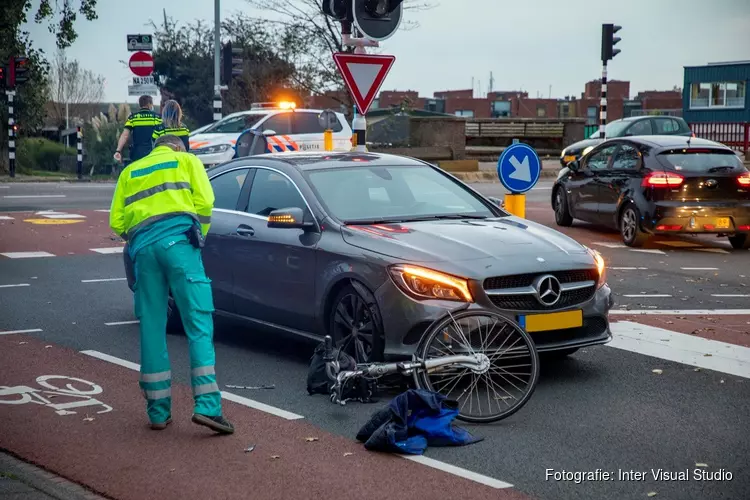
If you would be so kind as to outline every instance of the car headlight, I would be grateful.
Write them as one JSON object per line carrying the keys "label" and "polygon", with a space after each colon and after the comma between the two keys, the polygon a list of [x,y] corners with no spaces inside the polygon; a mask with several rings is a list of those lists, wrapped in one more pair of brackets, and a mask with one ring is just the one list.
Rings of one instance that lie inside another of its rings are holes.
{"label": "car headlight", "polygon": [[566,151],[567,150],[563,149],[560,156],[562,158],[566,155]]}
{"label": "car headlight", "polygon": [[418,300],[438,299],[465,302],[473,302],[473,298],[469,289],[468,280],[429,269],[411,265],[396,265],[389,268],[389,272],[396,285],[408,295]]}
{"label": "car headlight", "polygon": [[220,145],[215,145],[197,149],[189,151],[196,155],[204,155],[211,154],[222,153],[233,147],[229,144],[218,144]]}
{"label": "car headlight", "polygon": [[598,272],[597,289],[602,287],[606,282],[606,266],[605,262],[603,258],[599,252],[591,248],[587,248],[588,252],[591,254],[594,259]]}

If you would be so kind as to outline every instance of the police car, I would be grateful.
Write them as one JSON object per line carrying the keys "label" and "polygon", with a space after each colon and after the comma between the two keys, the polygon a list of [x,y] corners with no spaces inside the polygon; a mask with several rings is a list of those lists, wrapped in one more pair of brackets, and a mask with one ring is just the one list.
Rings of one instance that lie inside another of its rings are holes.
{"label": "police car", "polygon": [[[294,102],[282,102],[278,103],[254,103],[250,110],[233,113],[214,123],[197,133],[190,136],[190,149],[203,163],[207,167],[228,161],[235,156],[235,145],[241,133],[249,129],[265,137],[267,142],[268,152],[303,151],[315,151],[324,150],[324,129],[319,119],[322,110],[304,109],[297,109]],[[333,127],[333,150],[338,151],[350,151],[351,145],[352,131],[343,114],[336,112],[337,122]]]}

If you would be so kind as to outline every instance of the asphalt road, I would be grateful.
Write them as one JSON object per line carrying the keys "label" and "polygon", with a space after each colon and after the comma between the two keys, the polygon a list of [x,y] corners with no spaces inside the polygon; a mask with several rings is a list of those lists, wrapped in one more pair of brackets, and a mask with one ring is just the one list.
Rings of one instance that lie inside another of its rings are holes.
{"label": "asphalt road", "polygon": [[[426,456],[507,482],[532,497],[555,500],[576,499],[639,499],[654,491],[661,498],[744,498],[750,486],[745,464],[750,452],[750,390],[748,378],[706,369],[695,371],[694,366],[609,346],[582,349],[567,361],[545,363],[540,384],[531,401],[517,415],[497,424],[474,426],[461,424],[486,440],[462,448],[430,448]],[[139,335],[132,308],[132,297],[123,279],[122,256],[72,252],[56,258],[7,259],[0,256],[0,285],[23,284],[28,286],[0,288],[0,330],[41,329],[32,335],[42,340],[80,350],[89,348],[138,363],[139,359]],[[581,224],[564,232],[602,251],[609,266],[609,282],[616,294],[617,307],[643,310],[748,309],[749,280],[748,253],[731,252],[723,242],[700,242],[688,247],[653,243],[644,253],[617,246],[617,235]],[[327,431],[353,439],[358,429],[380,405],[350,404],[344,407],[335,406],[324,397],[309,397],[304,387],[312,345],[219,320],[216,333],[217,369],[220,384],[255,386],[275,383],[273,390],[234,390],[241,395],[304,416],[307,421]],[[95,210],[108,208],[111,185],[14,185],[0,189],[0,213],[22,210]],[[547,469],[572,472],[635,470],[649,473],[643,481],[556,481],[546,477]],[[722,469],[733,474],[732,481],[653,481],[651,470],[692,471],[699,462],[712,471]],[[168,342],[174,379],[188,384],[189,365],[186,341],[182,336],[170,336]],[[551,213],[544,203],[531,201],[527,217],[552,225]],[[11,198],[7,197],[62,194],[64,198]],[[494,185],[480,184],[482,192],[498,188]],[[536,189],[544,197],[544,184]],[[72,224],[70,232],[84,226]],[[45,226],[34,229],[42,235]],[[260,442],[263,436],[249,436]]]}

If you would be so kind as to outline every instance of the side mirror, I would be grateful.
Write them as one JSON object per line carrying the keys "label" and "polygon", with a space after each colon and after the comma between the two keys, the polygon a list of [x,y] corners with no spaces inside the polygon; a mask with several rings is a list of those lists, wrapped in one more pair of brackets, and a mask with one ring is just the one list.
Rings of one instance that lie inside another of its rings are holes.
{"label": "side mirror", "polygon": [[314,223],[304,221],[304,211],[296,206],[291,208],[287,208],[275,210],[269,213],[267,227],[272,228],[287,228],[308,229],[314,227]]}
{"label": "side mirror", "polygon": [[504,201],[496,197],[490,197],[487,197],[488,200],[499,208],[504,209]]}
{"label": "side mirror", "polygon": [[275,136],[276,134],[277,133],[273,130],[268,129],[263,131],[263,136],[267,136],[265,137],[271,136]]}
{"label": "side mirror", "polygon": [[569,163],[566,166],[570,171],[575,172],[579,170],[580,169],[580,165],[579,160],[574,160]]}

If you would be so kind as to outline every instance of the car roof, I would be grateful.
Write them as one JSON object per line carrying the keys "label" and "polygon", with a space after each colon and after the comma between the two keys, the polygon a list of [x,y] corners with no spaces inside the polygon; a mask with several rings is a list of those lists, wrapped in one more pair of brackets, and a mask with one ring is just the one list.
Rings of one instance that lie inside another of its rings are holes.
{"label": "car roof", "polygon": [[648,119],[674,119],[680,121],[685,121],[682,117],[677,116],[663,115],[643,115],[639,116],[631,116],[623,118],[619,120],[614,121],[627,121],[627,122],[643,120]]}
{"label": "car roof", "polygon": [[[330,152],[322,151],[290,152],[282,152],[261,154],[236,159],[230,162],[232,167],[237,166],[237,160],[270,160],[283,163],[300,171],[311,171],[334,168],[361,167],[383,167],[388,166],[411,167],[424,167],[426,163],[417,159],[392,154],[365,152]],[[214,173],[224,169],[215,167]],[[225,162],[226,167],[230,169],[230,164]]]}
{"label": "car roof", "polygon": [[716,149],[721,149],[730,150],[732,149],[723,144],[717,142],[695,137],[674,135],[646,135],[642,136],[630,136],[626,138],[612,138],[611,141],[626,140],[652,147],[666,148],[685,147],[708,147]]}
{"label": "car roof", "polygon": [[242,116],[251,115],[265,115],[280,112],[294,112],[311,113],[315,113],[319,114],[323,112],[322,110],[302,108],[291,109],[273,108],[262,108],[258,109],[246,110],[235,112],[225,116],[224,119]]}

